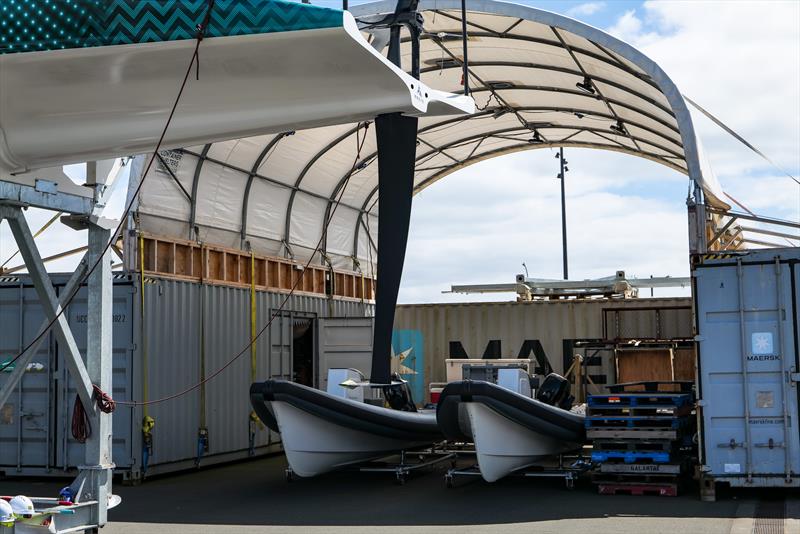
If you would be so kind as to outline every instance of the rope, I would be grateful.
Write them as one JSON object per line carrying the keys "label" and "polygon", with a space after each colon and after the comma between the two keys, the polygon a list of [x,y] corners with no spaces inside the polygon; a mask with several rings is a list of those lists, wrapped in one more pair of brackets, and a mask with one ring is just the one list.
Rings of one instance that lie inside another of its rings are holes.
{"label": "rope", "polygon": [[271,315],[268,321],[246,345],[223,365],[211,374],[193,385],[175,393],[157,399],[138,401],[117,401],[116,405],[132,407],[143,406],[161,403],[175,399],[194,391],[221,374],[236,361],[250,350],[250,349],[271,325],[276,317],[281,313],[303,279],[315,256],[319,252],[328,227],[341,202],[342,197],[357,166],[361,156],[362,149],[367,137],[366,132],[369,126],[368,121],[364,126],[364,136],[360,139],[360,125],[357,129],[356,136],[357,152],[355,156],[351,170],[337,197],[334,205],[327,219],[319,240],[304,266],[302,271],[295,281],[290,290],[284,297],[279,306]]}
{"label": "rope", "polygon": [[[71,424],[71,432],[76,441],[82,444],[86,442],[92,433],[91,422],[80,399],[80,395],[76,395],[73,410],[73,414]],[[104,413],[109,414],[115,410],[116,404],[109,394],[104,392],[97,386],[93,384],[93,397],[97,404],[99,410]]]}
{"label": "rope", "polygon": [[73,411],[71,426],[71,432],[74,439],[80,443],[85,443],[91,434],[91,423],[82,403],[78,395],[76,395]]}
{"label": "rope", "polygon": [[141,179],[123,213],[120,218],[120,222],[102,252],[84,275],[81,280],[45,328],[40,331],[38,335],[25,346],[22,351],[0,368],[0,372],[4,371],[20,358],[50,330],[63,314],[78,293],[81,287],[93,273],[103,259],[113,243],[117,241],[134,202],[138,197],[147,175],[160,149],[188,81],[193,65],[199,57],[198,53],[200,42],[210,19],[215,0],[208,0],[208,6],[203,23],[198,26],[198,33],[191,60],[188,65],[177,95],[171,108],[169,115],[152,154],[148,161]]}

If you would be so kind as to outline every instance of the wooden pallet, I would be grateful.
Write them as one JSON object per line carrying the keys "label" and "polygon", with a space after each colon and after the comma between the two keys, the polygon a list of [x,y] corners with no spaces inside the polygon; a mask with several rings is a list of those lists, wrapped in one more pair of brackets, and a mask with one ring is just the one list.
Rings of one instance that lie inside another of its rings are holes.
{"label": "wooden pallet", "polygon": [[610,439],[619,440],[623,439],[638,440],[662,440],[677,440],[681,435],[680,429],[665,429],[659,428],[655,429],[649,428],[590,428],[586,430],[587,438],[592,440],[603,439]]}
{"label": "wooden pallet", "polygon": [[671,440],[594,440],[592,444],[594,451],[671,451],[678,445]]}
{"label": "wooden pallet", "polygon": [[592,482],[596,484],[653,484],[658,485],[679,484],[680,480],[680,473],[643,472],[623,473],[594,472],[592,475]]}
{"label": "wooden pallet", "polygon": [[678,494],[678,488],[677,484],[598,484],[598,493],[602,495],[619,495],[624,494],[638,496],[648,495],[657,496],[663,496],[676,497]]}
{"label": "wooden pallet", "polygon": [[656,463],[636,463],[630,464],[614,462],[615,463],[602,463],[600,466],[600,472],[606,474],[661,474],[678,475],[686,471],[685,464],[681,463],[658,464]]}

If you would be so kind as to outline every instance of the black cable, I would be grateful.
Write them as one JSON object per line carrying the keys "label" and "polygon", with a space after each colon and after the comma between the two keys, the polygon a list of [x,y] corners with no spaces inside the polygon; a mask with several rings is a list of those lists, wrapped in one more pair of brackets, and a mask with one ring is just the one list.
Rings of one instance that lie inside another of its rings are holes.
{"label": "black cable", "polygon": [[469,87],[468,56],[467,34],[466,5],[466,0],[461,0],[461,13],[462,39],[463,57],[462,61],[463,73],[462,72],[463,79],[464,95],[469,97],[470,91]]}
{"label": "black cable", "polygon": [[207,27],[215,0],[209,0],[207,11],[202,24],[198,24],[196,41],[194,50],[179,90],[153,153],[150,158],[140,181],[122,215],[119,224],[101,253],[91,267],[85,274],[53,318],[41,332],[32,340],[12,359],[6,362],[0,368],[1,373],[12,365],[46,334],[64,313],[68,306],[76,296],[82,285],[96,269],[112,245],[118,238],[133,204],[141,189],[147,175],[159,151],[172,120],[194,64],[198,58],[199,46]]}
{"label": "black cable", "polygon": [[315,256],[319,252],[329,226],[340,203],[351,177],[355,172],[366,137],[366,132],[369,126],[368,121],[364,126],[364,137],[359,139],[360,126],[356,131],[357,152],[351,169],[340,191],[333,207],[324,225],[321,237],[304,266],[302,272],[290,289],[289,293],[285,295],[279,306],[272,314],[268,321],[246,345],[223,365],[213,373],[193,385],[178,392],[161,398],[145,401],[116,401],[116,404],[132,407],[156,404],[180,397],[193,391],[222,373],[226,369],[248,351],[271,325],[276,317],[280,314],[302,281]]}

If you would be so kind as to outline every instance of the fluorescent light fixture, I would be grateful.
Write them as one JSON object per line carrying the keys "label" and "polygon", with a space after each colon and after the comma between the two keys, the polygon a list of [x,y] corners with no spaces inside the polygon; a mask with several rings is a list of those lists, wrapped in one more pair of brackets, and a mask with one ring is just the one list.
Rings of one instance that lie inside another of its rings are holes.
{"label": "fluorescent light fixture", "polygon": [[628,135],[628,133],[622,121],[618,120],[615,124],[612,124],[609,128],[613,131],[621,135]]}
{"label": "fluorescent light fixture", "polygon": [[595,95],[596,91],[593,85],[593,83],[590,77],[586,76],[582,82],[576,83],[576,87],[581,90],[591,95]]}

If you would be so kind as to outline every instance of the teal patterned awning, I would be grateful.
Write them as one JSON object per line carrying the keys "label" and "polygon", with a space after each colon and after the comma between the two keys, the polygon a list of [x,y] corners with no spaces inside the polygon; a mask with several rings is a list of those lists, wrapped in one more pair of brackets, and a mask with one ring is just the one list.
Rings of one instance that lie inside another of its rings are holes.
{"label": "teal patterned awning", "polygon": [[[185,40],[196,38],[197,25],[203,21],[209,4],[207,0],[1,0],[0,5],[0,54]],[[216,0],[205,36],[210,37],[234,36],[337,27],[343,25],[343,11],[281,0]]]}

